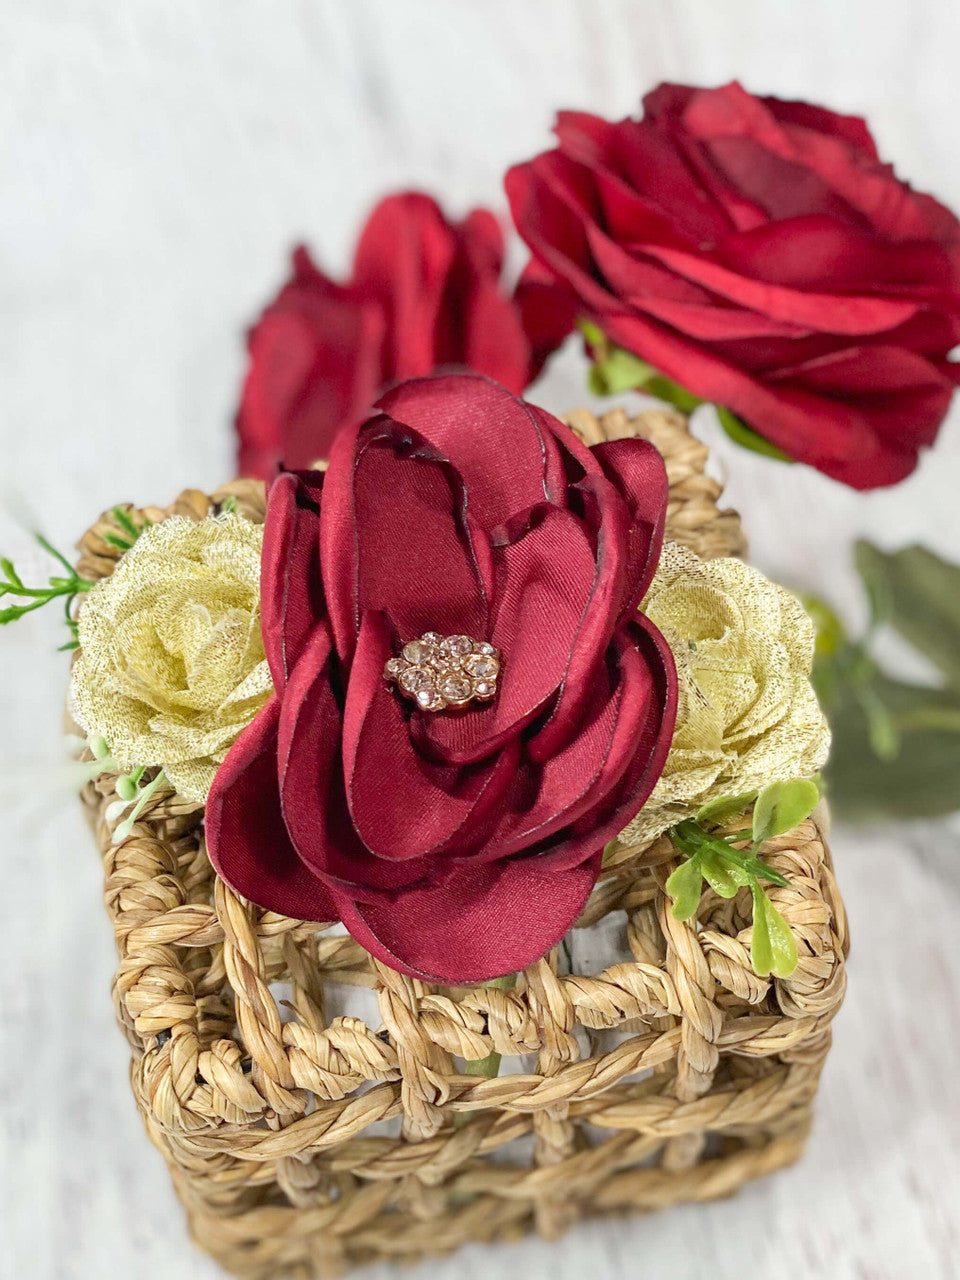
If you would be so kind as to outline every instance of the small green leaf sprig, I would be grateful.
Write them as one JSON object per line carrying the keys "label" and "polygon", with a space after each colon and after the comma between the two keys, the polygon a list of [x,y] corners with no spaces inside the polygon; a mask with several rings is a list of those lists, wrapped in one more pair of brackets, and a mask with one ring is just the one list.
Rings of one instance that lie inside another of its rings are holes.
{"label": "small green leaf sprig", "polygon": [[[675,406],[683,413],[689,414],[706,402],[663,374],[647,362],[611,342],[598,326],[585,318],[577,323],[592,353],[594,362],[588,374],[588,387],[595,395],[612,395],[631,390],[643,392]],[[734,442],[750,450],[783,462],[794,462],[789,456],[750,427],[726,407],[714,405],[722,429]]]}
{"label": "small green leaf sprig", "polygon": [[[64,572],[50,576],[45,586],[27,586],[9,558],[0,558],[0,599],[10,597],[22,599],[29,602],[0,607],[0,625],[9,624],[57,600],[63,601],[64,618],[71,635],[71,639],[59,647],[59,651],[70,651],[79,647],[74,605],[78,597],[95,585],[94,581],[82,577],[63,555],[41,533],[33,533],[36,543],[61,566]],[[129,550],[150,521],[145,519],[141,526],[122,507],[115,507],[110,511],[121,532],[108,531],[103,536],[110,545],[121,551]]]}
{"label": "small green leaf sprig", "polygon": [[113,835],[114,843],[119,843],[129,837],[136,822],[153,795],[169,783],[162,768],[150,781],[144,781],[146,767],[137,767],[127,773],[121,772],[121,767],[113,757],[105,739],[99,735],[93,735],[86,742],[94,757],[85,767],[86,781],[92,780],[106,773],[116,773],[120,775],[114,784],[118,799],[105,808],[105,816],[108,823],[114,823],[126,812],[128,817],[115,827]]}
{"label": "small green leaf sprig", "polygon": [[[702,807],[692,818],[683,820],[666,832],[674,845],[686,858],[666,881],[666,891],[673,899],[672,915],[680,921],[691,919],[698,909],[704,879],[721,898],[732,898],[743,888],[750,888],[753,900],[751,963],[758,976],[786,978],[795,971],[798,961],[796,942],[787,923],[768,897],[761,881],[787,887],[789,881],[759,857],[761,846],[768,840],[785,833],[810,816],[820,799],[819,784],[810,778],[771,783],[762,790],[720,798]],[[721,835],[718,828],[753,805],[752,827]]]}
{"label": "small green leaf sprig", "polygon": [[64,570],[64,574],[50,575],[46,586],[29,586],[25,584],[9,558],[0,558],[0,598],[11,597],[23,599],[29,603],[13,604],[0,608],[0,625],[9,624],[56,600],[63,600],[65,620],[72,638],[59,649],[70,650],[78,647],[76,622],[73,609],[77,596],[94,586],[92,581],[82,578],[63,556],[41,534],[35,534],[35,540]]}
{"label": "small green leaf sprig", "polygon": [[[95,585],[93,580],[82,577],[63,555],[39,532],[34,537],[39,546],[57,562],[64,572],[50,576],[45,586],[27,586],[9,558],[0,558],[0,598],[9,597],[20,598],[28,602],[0,607],[0,626],[14,622],[56,600],[63,600],[65,620],[71,634],[70,640],[58,648],[63,651],[79,648],[78,629],[74,606],[77,598]],[[79,743],[90,748],[93,759],[77,767],[80,785],[107,773],[118,773],[115,787],[118,798],[106,809],[106,818],[111,823],[127,814],[114,831],[114,842],[120,842],[130,835],[135,823],[153,795],[169,782],[162,768],[151,779],[144,781],[147,767],[138,767],[126,773],[113,757],[106,741],[99,734]],[[110,510],[118,531],[108,530],[102,535],[105,541],[120,552],[127,552],[151,523],[145,516],[139,525],[125,508],[117,506]]]}

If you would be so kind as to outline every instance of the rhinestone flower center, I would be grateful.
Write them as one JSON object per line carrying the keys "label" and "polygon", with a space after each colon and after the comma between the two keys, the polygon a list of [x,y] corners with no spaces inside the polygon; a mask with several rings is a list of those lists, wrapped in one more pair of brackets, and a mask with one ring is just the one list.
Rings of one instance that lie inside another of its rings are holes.
{"label": "rhinestone flower center", "polygon": [[418,639],[405,643],[399,656],[387,661],[383,678],[396,684],[402,694],[415,702],[422,710],[439,711],[449,708],[462,708],[473,702],[484,703],[495,698],[501,665],[501,653],[492,644],[461,634],[446,636],[427,631]]}

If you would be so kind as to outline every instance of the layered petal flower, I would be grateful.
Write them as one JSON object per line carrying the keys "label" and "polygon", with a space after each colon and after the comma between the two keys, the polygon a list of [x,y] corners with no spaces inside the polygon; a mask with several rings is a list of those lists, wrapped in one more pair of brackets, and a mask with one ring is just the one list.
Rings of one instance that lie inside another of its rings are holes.
{"label": "layered petal flower", "polygon": [[237,418],[240,474],[272,479],[279,467],[306,468],[327,457],[337,428],[358,423],[379,392],[394,382],[448,366],[463,366],[488,374],[516,392],[522,391],[535,373],[521,309],[501,284],[504,250],[501,229],[491,212],[477,208],[460,223],[450,223],[432,197],[407,191],[384,199],[376,206],[360,234],[350,280],[339,284],[317,268],[305,247],[294,251],[291,276],[248,334],[249,366]]}
{"label": "layered petal flower", "polygon": [[[563,937],[596,880],[603,845],[639,810],[663,769],[676,713],[676,678],[670,650],[652,624],[635,612],[659,560],[667,492],[663,460],[639,438],[590,451],[560,422],[480,375],[449,375],[414,380],[386,394],[364,421],[338,435],[325,473],[283,473],[271,491],[264,544],[264,637],[277,694],[230,752],[206,812],[210,853],[222,877],[260,904],[310,919],[337,916],[374,955],[405,972],[443,982],[476,982],[527,966]],[[438,712],[423,710],[384,679],[386,663],[426,631],[491,642],[503,665],[494,699]]]}
{"label": "layered petal flower", "polygon": [[516,293],[539,363],[564,338],[578,314],[590,318],[616,344],[634,353],[690,392],[728,408],[784,452],[851,486],[865,489],[896,482],[915,468],[920,448],[932,444],[960,376],[947,356],[960,340],[960,222],[934,198],[912,190],[881,163],[865,122],[807,104],[754,97],[734,83],[710,91],[664,84],[645,98],[643,118],[612,123],[584,113],[562,112],[556,126],[559,147],[509,171],[506,184],[515,223],[534,254]]}

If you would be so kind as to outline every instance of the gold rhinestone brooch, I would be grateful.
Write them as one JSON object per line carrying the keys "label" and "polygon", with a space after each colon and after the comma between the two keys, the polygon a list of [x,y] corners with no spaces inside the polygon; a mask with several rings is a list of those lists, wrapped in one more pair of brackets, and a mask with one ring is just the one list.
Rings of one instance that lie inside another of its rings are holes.
{"label": "gold rhinestone brooch", "polygon": [[475,701],[483,704],[495,698],[501,665],[501,655],[498,649],[486,641],[478,641],[465,634],[443,636],[434,632],[426,632],[418,639],[405,643],[399,657],[391,658],[386,664],[383,678],[396,684],[402,694],[415,702],[422,710],[433,711],[461,708]]}

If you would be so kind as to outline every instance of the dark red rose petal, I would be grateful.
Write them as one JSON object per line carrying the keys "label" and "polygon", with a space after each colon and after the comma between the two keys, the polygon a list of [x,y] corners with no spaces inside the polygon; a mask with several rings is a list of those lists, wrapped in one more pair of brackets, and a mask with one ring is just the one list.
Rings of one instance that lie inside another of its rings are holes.
{"label": "dark red rose petal", "polygon": [[[648,778],[652,789],[666,755],[659,756],[659,768],[649,769],[651,753],[659,752],[664,739],[668,748],[675,714],[676,680],[672,657],[658,632],[654,644],[643,621],[616,636],[608,663],[594,673],[591,685],[592,699],[582,703],[584,715],[576,736],[556,753],[541,761],[530,760],[518,772],[513,788],[504,797],[501,820],[485,846],[483,858],[506,857],[548,839],[553,850],[575,861],[589,851],[595,839],[601,845],[618,832],[639,810],[647,796],[637,784],[638,778]],[[603,812],[602,823],[578,825],[584,814]]]}
{"label": "dark red rose petal", "polygon": [[454,235],[435,200],[415,191],[388,197],[378,204],[365,225],[356,249],[352,287],[358,296],[377,298],[386,318],[381,382],[430,373],[436,366],[436,332],[444,290],[457,250]]}
{"label": "dark red rose petal", "polygon": [[477,208],[456,228],[457,252],[445,291],[438,325],[436,363],[437,367],[463,365],[493,377],[512,392],[519,394],[531,380],[531,350],[522,315],[514,300],[503,292],[500,281],[504,255],[503,235],[497,219],[487,210]]}
{"label": "dark red rose petal", "polygon": [[382,618],[370,613],[364,618],[350,675],[343,729],[344,770],[350,815],[360,840],[378,859],[388,862],[434,857],[453,847],[469,853],[476,845],[490,810],[496,806],[516,766],[518,746],[509,742],[498,757],[472,768],[429,760],[414,747],[408,728],[409,705],[383,677],[384,665],[391,652],[388,632]]}
{"label": "dark red rose petal", "polygon": [[562,506],[567,481],[563,455],[552,430],[545,427],[535,409],[487,378],[466,374],[413,380],[384,395],[376,406],[382,413],[412,429],[436,450],[437,456],[449,460],[461,478],[472,517],[485,529],[494,529],[545,500]]}
{"label": "dark red rose petal", "polygon": [[286,825],[301,860],[336,891],[377,899],[408,886],[435,878],[435,870],[426,859],[397,862],[375,858],[362,842],[351,821],[344,784],[341,710],[336,697],[337,673],[331,668],[335,660],[330,637],[318,628],[293,673],[284,698],[280,720],[277,753],[281,800]]}
{"label": "dark red rose petal", "polygon": [[208,852],[215,870],[234,890],[263,908],[298,919],[333,921],[341,917],[328,887],[310,872],[297,855],[283,821],[276,778],[277,736],[280,712],[279,698],[272,698],[236,740],[218,770],[205,808],[205,830]]}
{"label": "dark red rose petal", "polygon": [[448,984],[477,983],[524,969],[560,941],[581,911],[599,872],[601,853],[599,849],[593,857],[573,867],[557,869],[550,857],[534,857],[484,865],[465,864],[444,885],[408,892],[389,904],[344,904],[343,919],[354,938],[388,966],[424,980]]}
{"label": "dark red rose petal", "polygon": [[261,627],[266,655],[277,692],[282,693],[287,678],[317,622],[325,613],[320,567],[318,520],[324,473],[315,472],[302,474],[282,473],[270,488],[264,534],[261,582]]}
{"label": "dark red rose petal", "polygon": [[358,298],[320,273],[301,247],[295,254],[293,276],[253,329],[249,338],[250,362],[237,421],[241,445],[241,474],[272,478],[279,463],[291,468],[308,468],[327,454],[334,434],[341,423],[360,416],[381,386],[381,348],[384,336],[384,317],[375,300]]}
{"label": "dark red rose petal", "polygon": [[[421,714],[414,728],[415,736],[430,756],[461,764],[480,761],[501,748],[546,709],[551,698],[558,692],[571,660],[571,650],[586,615],[601,616],[603,611],[597,596],[598,569],[595,556],[580,522],[569,512],[547,507],[536,525],[515,542],[496,549],[496,614],[490,632],[476,638],[490,640],[501,652],[503,660],[496,699],[486,707],[476,707],[461,716]],[[611,562],[606,570],[616,590],[616,566]],[[622,532],[626,539],[626,520]]]}
{"label": "dark red rose petal", "polygon": [[319,459],[328,457],[335,432],[343,425],[360,421],[380,391],[399,378],[431,373],[440,365],[468,365],[520,392],[533,376],[531,345],[519,306],[501,286],[503,243],[495,218],[485,210],[473,210],[461,224],[450,224],[433,198],[420,193],[405,192],[387,197],[372,212],[357,244],[352,278],[347,284],[332,280],[316,267],[303,247],[295,252],[291,277],[251,331],[249,341],[250,362],[237,419],[241,473],[272,479],[280,463],[293,470],[315,466]]}

